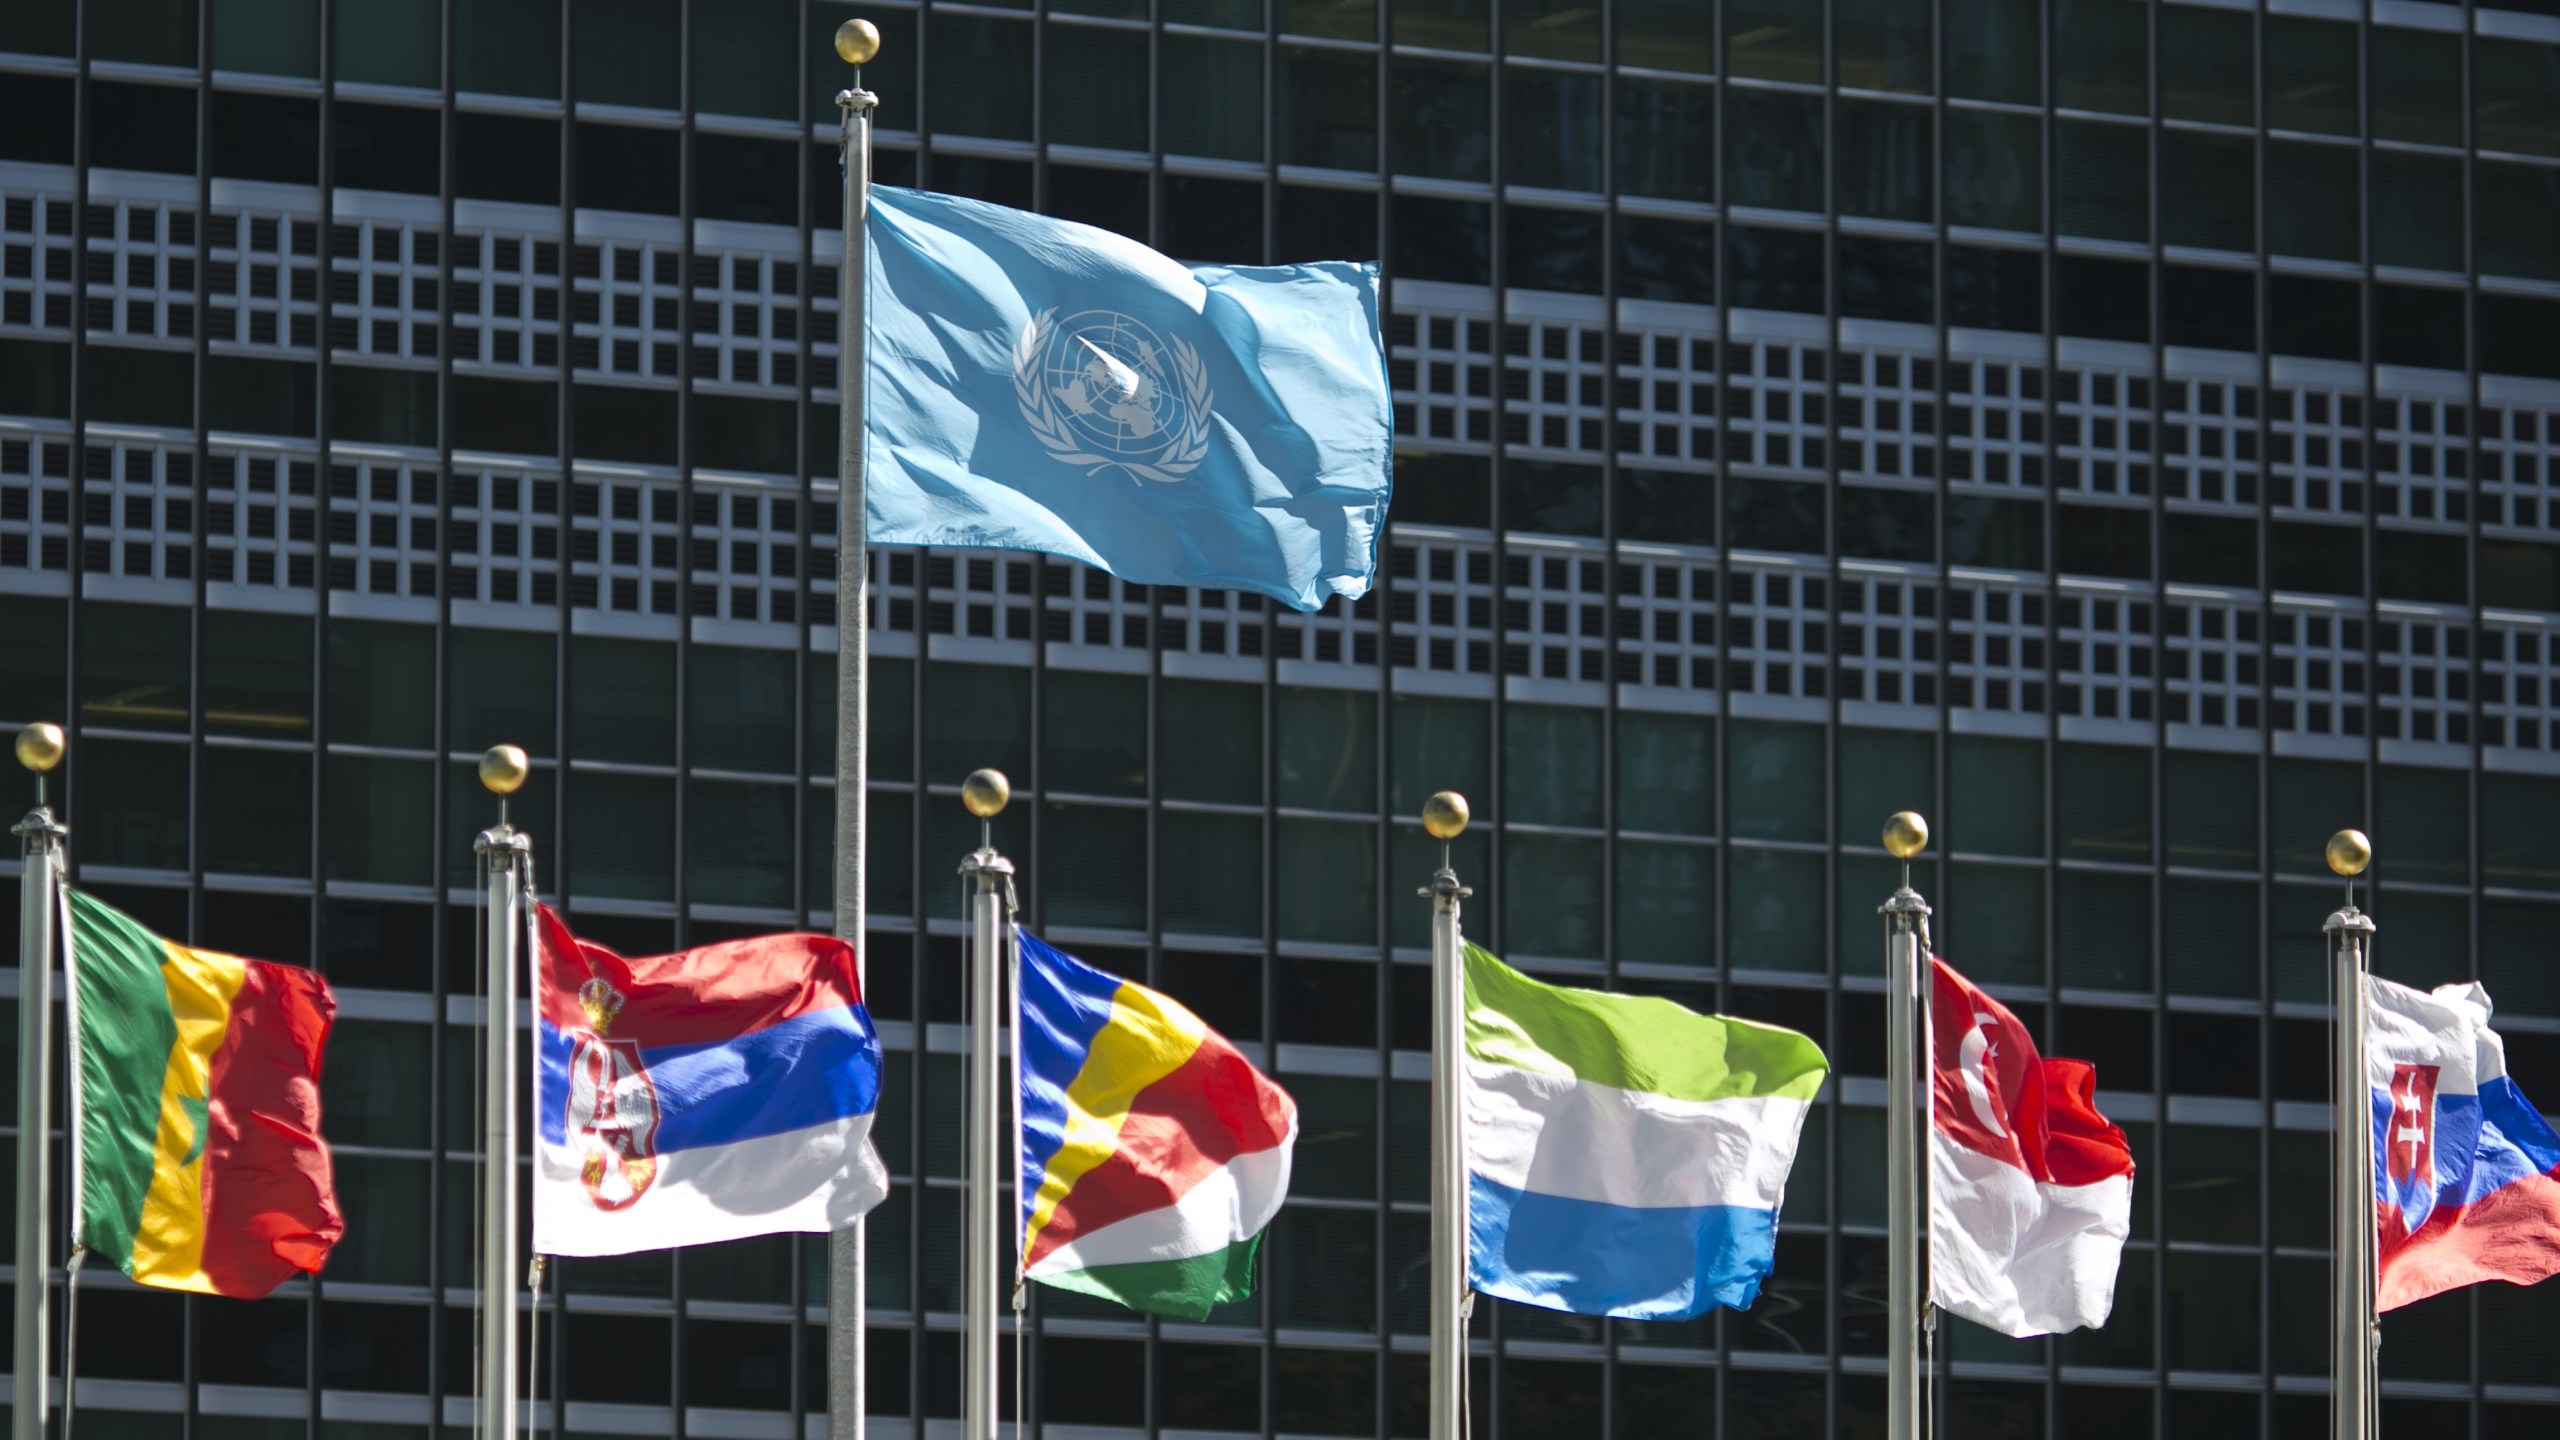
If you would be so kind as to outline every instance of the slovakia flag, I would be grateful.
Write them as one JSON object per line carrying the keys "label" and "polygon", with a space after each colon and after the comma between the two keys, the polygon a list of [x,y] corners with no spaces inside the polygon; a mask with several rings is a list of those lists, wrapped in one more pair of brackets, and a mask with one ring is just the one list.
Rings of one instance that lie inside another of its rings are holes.
{"label": "slovakia flag", "polygon": [[548,906],[539,909],[533,1241],[537,1254],[597,1256],[709,1243],[783,1231],[827,1231],[843,1226],[884,1198],[888,1178],[870,1139],[882,1065],[877,1038],[861,1000],[853,949],[841,940],[814,934],[777,934],[632,960],[574,936]]}
{"label": "slovakia flag", "polygon": [[2011,1336],[2024,1337],[2102,1325],[2109,1316],[2122,1247],[2129,1230],[2133,1159],[2122,1132],[2094,1108],[2095,1071],[2086,1061],[2041,1058],[2024,1026],[2004,1007],[1934,956],[1926,1022],[1931,1047],[1929,1179],[1930,1299],[1950,1312]]}
{"label": "slovakia flag", "polygon": [[2446,985],[2428,993],[2375,977],[2369,980],[2368,1067],[2374,1136],[2379,1311],[2487,1279],[2527,1285],[2560,1272],[2560,1138],[2507,1076],[2502,1039],[2488,1026],[2492,1002],[2479,984]]}

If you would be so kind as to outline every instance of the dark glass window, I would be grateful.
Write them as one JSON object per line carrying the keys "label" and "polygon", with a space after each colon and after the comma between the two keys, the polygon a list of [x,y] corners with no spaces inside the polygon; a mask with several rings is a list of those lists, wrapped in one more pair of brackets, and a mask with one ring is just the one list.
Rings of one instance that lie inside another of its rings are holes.
{"label": "dark glass window", "polygon": [[2356,147],[2270,140],[2268,147],[2267,184],[2268,247],[2271,253],[2350,262],[2360,260],[2361,154]]}
{"label": "dark glass window", "polygon": [[1398,454],[1394,461],[1395,502],[1398,518],[1423,523],[1484,527],[1490,524],[1491,504],[1487,462],[1480,457],[1406,451]]}
{"label": "dark glass window", "polygon": [[2171,512],[2164,518],[2164,544],[2169,578],[2174,582],[2250,587],[2257,581],[2257,520],[2250,518]]}
{"label": "dark glass window", "polygon": [[439,0],[382,0],[353,7],[337,17],[335,36],[336,79],[433,90],[440,84],[442,45]]}
{"label": "dark glass window", "polygon": [[1948,93],[1956,97],[2028,104],[2038,103],[2042,97],[2040,78],[2042,72],[2040,18],[2044,8],[2032,0],[1947,0],[1943,10]]}
{"label": "dark glass window", "polygon": [[[459,91],[556,99],[561,88],[561,0],[455,0],[456,82]],[[224,25],[216,24],[217,51]]]}
{"label": "dark glass window", "polygon": [[1504,69],[1505,181],[1519,185],[1586,191],[1599,190],[1603,141],[1601,77],[1587,72],[1565,72],[1511,66]]}
{"label": "dark glass window", "polygon": [[1919,324],[1935,324],[1934,301],[1933,246],[1926,241],[1906,241],[1845,234],[1838,239],[1837,266],[1840,314],[1853,317],[1903,321]]}
{"label": "dark glass window", "polygon": [[2502,38],[2473,39],[2473,104],[2477,147],[2482,150],[2560,157],[2560,46]]}
{"label": "dark glass window", "polygon": [[[1501,0],[1504,22],[1504,46],[1507,54],[1561,60],[1593,62],[1601,61],[1600,8],[1577,0]],[[1253,3],[1254,25],[1259,26],[1259,5]]]}
{"label": "dark glass window", "polygon": [[316,367],[307,362],[258,359],[217,353],[208,358],[206,376],[207,421],[210,428],[280,436],[311,436],[315,428]]}
{"label": "dark glass window", "polygon": [[1052,215],[1112,231],[1144,243],[1148,240],[1148,177],[1145,172],[1054,165],[1050,166],[1047,211]]}
{"label": "dark glass window", "polygon": [[2270,560],[2275,588],[2287,591],[2361,597],[2364,592],[2362,531],[2341,526],[2278,521],[2271,523],[2269,539]]}
{"label": "dark glass window", "polygon": [[2279,354],[2351,361],[2362,360],[2362,294],[2358,282],[2278,273],[2269,276],[2270,349]]}
{"label": "dark glass window", "polygon": [[1554,210],[1515,204],[1505,210],[1505,283],[1518,288],[1597,294],[1602,286],[1602,217],[1598,212]]}
{"label": "dark glass window", "polygon": [[2174,193],[2165,197],[2161,223],[2163,244],[2253,253],[2256,242],[2255,144],[2251,137],[2164,129],[2160,136],[2162,176]]}
{"label": "dark glass window", "polygon": [[929,16],[928,76],[923,84],[933,128],[938,132],[1018,140],[1031,140],[1032,66],[1034,37],[1026,20],[934,11]]}
{"label": "dark glass window", "polygon": [[93,56],[103,60],[192,68],[196,65],[197,7],[188,0],[124,0],[120,3],[90,5],[90,42]]}
{"label": "dark glass window", "polygon": [[1823,80],[1823,18],[1820,10],[1783,0],[1727,0],[1724,10],[1727,71],[1734,76],[1818,84]]}
{"label": "dark glass window", "polygon": [[1376,58],[1372,55],[1299,47],[1284,47],[1280,55],[1281,87],[1277,97],[1276,140],[1281,163],[1373,172],[1378,168],[1378,106]]}
{"label": "dark glass window", "polygon": [[2377,264],[2458,272],[2463,269],[2463,182],[2461,157],[2378,150],[2372,152],[2374,259]]}
{"label": "dark glass window", "polygon": [[1714,250],[1716,227],[1710,222],[1659,217],[1622,212],[1616,223],[1619,293],[1625,297],[1712,304],[1714,299]]}
{"label": "dark glass window", "polygon": [[2149,7],[2134,0],[2055,0],[2056,103],[2059,107],[2137,115],[2150,113],[2147,90]]}
{"label": "dark glass window", "polygon": [[[2060,234],[2134,242],[2148,242],[2149,129],[2090,121],[2063,120],[2056,122],[2057,227]],[[2086,4],[2123,7],[2126,0],[2081,0]]]}
{"label": "dark glass window", "polygon": [[1958,494],[1949,500],[1946,523],[1948,560],[1954,564],[2040,572],[2044,567],[2045,508],[2040,502],[1996,499],[1977,495]]}
{"label": "dark glass window", "polygon": [[2483,160],[2474,167],[2477,266],[2483,273],[2535,279],[2560,279],[2560,245],[2553,244],[2553,236],[2560,236],[2560,168]]}
{"label": "dark glass window", "polygon": [[[1490,0],[1416,0],[1391,6],[1394,43],[1454,50],[1484,51],[1489,45]],[[1364,30],[1358,38],[1367,39],[1375,32]]]}
{"label": "dark glass window", "polygon": [[2386,528],[2377,533],[2377,592],[2384,597],[2457,604],[2467,601],[2469,573],[2467,540],[2463,536],[2404,531]]}
{"label": "dark glass window", "polygon": [[2344,135],[2358,134],[2358,38],[2355,24],[2272,14],[2263,20],[2267,124],[2272,128]]}
{"label": "dark glass window", "polygon": [[1160,42],[1161,134],[1165,148],[1172,153],[1255,162],[1264,160],[1263,51],[1261,45],[1186,35],[1165,35]]}
{"label": "dark glass window", "polygon": [[2375,27],[2369,33],[2367,61],[2370,115],[2375,138],[2454,146],[2462,145],[2462,40],[2456,33]]}
{"label": "dark glass window", "polygon": [[2037,332],[2043,329],[2043,254],[2039,251],[1949,246],[1946,252],[1947,324],[2019,332]]}
{"label": "dark glass window", "polygon": [[697,392],[692,398],[694,463],[706,468],[778,475],[796,474],[796,456],[792,431],[793,411],[790,401]]}
{"label": "dark glass window", "polygon": [[1832,156],[1836,201],[1840,214],[1924,222],[1934,219],[1931,202],[1932,111],[1926,106],[1846,99],[1837,100],[1837,139]]}
{"label": "dark glass window", "polygon": [[[196,171],[196,97],[193,89],[93,80],[89,95],[90,163],[97,167],[189,175]],[[38,123],[60,127],[65,110],[38,117]],[[20,77],[12,76],[7,89],[25,83]]]}
{"label": "dark glass window", "polygon": [[796,0],[724,0],[716,5],[697,5],[692,8],[691,58],[693,73],[693,108],[699,112],[789,120],[794,114],[792,83],[798,60]]}
{"label": "dark glass window", "polygon": [[313,99],[215,90],[212,96],[212,173],[221,177],[308,185],[317,181],[319,115],[317,103]]}
{"label": "dark glass window", "polygon": [[2174,265],[2162,267],[2162,307],[2168,344],[2238,351],[2253,351],[2257,345],[2256,275],[2246,271]]}
{"label": "dark glass window", "polygon": [[696,213],[701,218],[783,226],[795,224],[798,212],[797,143],[693,131]]}
{"label": "dark glass window", "polygon": [[1619,531],[1623,539],[1675,544],[1708,545],[1715,544],[1715,483],[1712,475],[1627,469],[1619,473],[1617,491]]}
{"label": "dark glass window", "polygon": [[580,458],[651,464],[672,464],[676,454],[674,392],[582,383],[575,389],[575,425],[573,453]]}
{"label": "dark glass window", "polygon": [[2057,328],[2061,335],[2148,343],[2151,334],[2148,266],[2142,262],[2067,255],[2056,255]]}
{"label": "dark glass window", "polygon": [[555,205],[559,202],[560,134],[557,121],[462,111],[455,115],[455,187],[458,195],[536,205]]}
{"label": "dark glass window", "polygon": [[680,107],[682,45],[679,0],[569,0],[573,6],[576,92],[578,100],[672,111]]}
{"label": "dark glass window", "polygon": [[2546,378],[2560,378],[2560,347],[2552,344],[2552,337],[2560,332],[2560,304],[2544,299],[2502,295],[2480,307],[2480,368],[2509,374]]}
{"label": "dark glass window", "polygon": [[1825,489],[1819,484],[1734,475],[1725,480],[1725,543],[1731,548],[1819,555],[1825,553]]}
{"label": "dark glass window", "polygon": [[1540,533],[1597,537],[1602,534],[1602,474],[1597,466],[1513,459],[1504,466],[1502,488],[1505,528]]}
{"label": "dark glass window", "polygon": [[676,131],[582,122],[577,124],[576,205],[586,208],[664,215],[677,215],[680,201],[680,133]]}
{"label": "dark glass window", "polygon": [[[1613,8],[1618,23],[1619,56],[1622,63],[1701,74],[1711,74],[1715,68],[1715,34],[1712,27],[1701,23],[1694,0],[1622,0]],[[1301,4],[1320,3],[1320,0],[1296,0]],[[1359,38],[1369,38],[1365,30]]]}
{"label": "dark glass window", "polygon": [[2240,125],[2255,124],[2252,17],[2245,11],[2178,5],[2160,9],[2160,63],[2161,113],[2168,118]]}
{"label": "dark glass window", "polygon": [[336,438],[425,447],[436,445],[436,374],[432,371],[391,370],[359,365],[339,365],[333,375],[333,431]]}
{"label": "dark glass window", "polygon": [[1949,224],[2037,233],[2043,233],[2042,127],[2039,116],[1951,109],[1946,112],[1945,161],[1946,218]]}
{"label": "dark glass window", "polygon": [[[70,165],[73,159],[74,127],[61,123],[62,117],[73,112],[75,87],[71,77],[12,73],[7,85],[0,85],[0,159],[21,160],[44,164]],[[24,49],[23,42],[13,36],[12,48]]]}
{"label": "dark glass window", "polygon": [[1815,313],[1824,311],[1823,235],[1819,232],[1729,226],[1728,235],[1728,279],[1730,304],[1744,308]]}
{"label": "dark glass window", "polygon": [[1315,259],[1368,260],[1378,258],[1378,202],[1375,193],[1282,186],[1277,214],[1278,253],[1272,257],[1276,264]]}
{"label": "dark glass window", "polygon": [[1051,143],[1135,151],[1147,150],[1149,40],[1145,32],[1055,24],[1044,28],[1049,75],[1074,78],[1074,84],[1051,84],[1046,97],[1047,136]]}
{"label": "dark glass window", "polygon": [[185,351],[152,350],[93,344],[87,350],[85,367],[91,419],[185,429],[192,423],[193,356]]}
{"label": "dark glass window", "polygon": [[1681,200],[1712,201],[1714,197],[1713,157],[1716,90],[1707,85],[1626,77],[1618,82],[1616,119],[1617,183],[1622,194]]}
{"label": "dark glass window", "polygon": [[[937,155],[934,160],[934,188],[943,192],[1026,210],[1032,207],[1033,185],[1032,167],[1029,162],[960,155]],[[839,171],[834,157],[822,150],[813,150],[830,176]]]}
{"label": "dark glass window", "polygon": [[434,109],[353,103],[341,100],[333,103],[335,180],[340,187],[432,195],[440,192],[441,120]]}
{"label": "dark glass window", "polygon": [[2149,526],[2127,522],[2127,517],[2140,512],[2065,505],[2057,518],[2058,568],[2062,573],[2129,579],[2150,579],[2152,574]]}
{"label": "dark glass window", "polygon": [[556,452],[558,392],[555,383],[509,379],[458,372],[454,378],[454,415],[456,448],[520,455],[549,456]]}
{"label": "dark glass window", "polygon": [[1490,282],[1489,246],[1490,207],[1482,203],[1434,199],[1399,195],[1394,202],[1394,270],[1398,277],[1480,284]]}
{"label": "dark glass window", "polygon": [[1262,183],[1174,174],[1165,176],[1162,247],[1167,253],[1196,263],[1259,264],[1263,255],[1264,195]]}
{"label": "dark glass window", "polygon": [[1841,87],[1925,95],[1931,93],[1930,7],[1895,0],[1836,0],[1833,19],[1834,82]]}
{"label": "dark glass window", "polygon": [[0,336],[0,408],[11,414],[68,419],[71,384],[70,348],[68,344]]}
{"label": "dark glass window", "polygon": [[1392,163],[1397,173],[1437,178],[1481,181],[1490,179],[1490,82],[1484,66],[1464,63],[1399,58],[1391,62]]}
{"label": "dark glass window", "polygon": [[1935,561],[1935,496],[1929,492],[1844,485],[1839,488],[1836,520],[1840,554],[1861,558],[1930,563]]}
{"label": "dark glass window", "polygon": [[1734,89],[1727,93],[1726,154],[1726,198],[1733,205],[1816,212],[1823,212],[1822,96],[1792,92]]}
{"label": "dark glass window", "polygon": [[[212,27],[213,69],[317,79],[321,0],[233,0],[218,6]],[[11,48],[25,48],[13,37]]]}

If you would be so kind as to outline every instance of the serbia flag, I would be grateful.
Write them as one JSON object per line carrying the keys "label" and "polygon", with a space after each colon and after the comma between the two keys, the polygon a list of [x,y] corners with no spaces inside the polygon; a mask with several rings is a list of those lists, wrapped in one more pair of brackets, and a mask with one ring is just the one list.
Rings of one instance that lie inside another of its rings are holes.
{"label": "serbia flag", "polygon": [[2449,1289],[2491,1279],[2526,1285],[2560,1272],[2560,1139],[2506,1073],[2503,1040],[2489,1027],[2490,997],[2477,983],[2441,986],[2430,994],[2374,976],[2369,979],[2368,1063],[2377,1209],[2378,1310],[2389,1310]]}
{"label": "serbia flag", "polygon": [[870,1139],[882,1067],[878,1041],[861,999],[852,946],[831,937],[801,933],[762,936],[661,956],[629,959],[572,935],[555,911],[540,907],[536,1000],[534,1250],[549,1255],[600,1256],[715,1242],[774,1232],[833,1230],[872,1207],[886,1194],[887,1176]]}

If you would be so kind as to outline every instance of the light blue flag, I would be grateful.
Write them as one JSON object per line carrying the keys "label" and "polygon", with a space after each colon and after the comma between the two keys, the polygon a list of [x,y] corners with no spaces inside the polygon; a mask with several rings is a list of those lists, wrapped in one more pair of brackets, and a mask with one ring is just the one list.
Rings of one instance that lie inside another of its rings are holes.
{"label": "light blue flag", "polygon": [[1074,558],[1136,583],[1190,585],[1267,594],[1304,611],[1369,590],[1390,492],[1391,416],[1374,265],[1328,262],[1279,267],[1188,267],[1114,233],[968,199],[886,186],[871,190],[866,464],[870,540],[883,544],[1010,548]]}

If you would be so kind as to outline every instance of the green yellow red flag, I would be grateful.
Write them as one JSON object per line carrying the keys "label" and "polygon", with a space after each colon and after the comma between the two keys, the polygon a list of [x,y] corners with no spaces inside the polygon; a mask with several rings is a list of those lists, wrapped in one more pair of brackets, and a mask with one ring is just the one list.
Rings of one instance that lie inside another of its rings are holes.
{"label": "green yellow red flag", "polygon": [[296,1273],[318,1271],[343,1228],[320,1122],[319,1075],[335,1003],[325,983],[310,970],[181,946],[93,896],[66,887],[68,1010],[74,1081],[70,1112],[75,1189],[74,1242],[143,1284],[247,1299],[263,1296]]}

